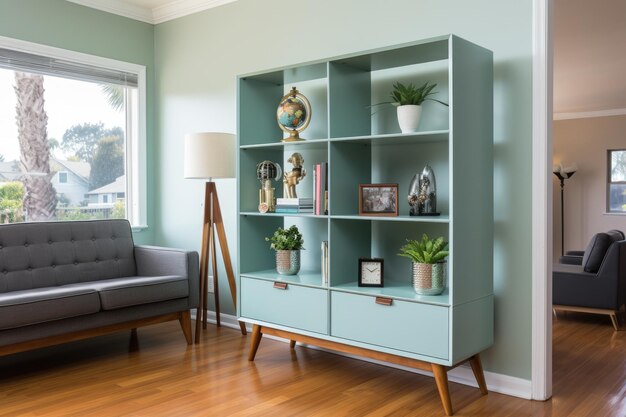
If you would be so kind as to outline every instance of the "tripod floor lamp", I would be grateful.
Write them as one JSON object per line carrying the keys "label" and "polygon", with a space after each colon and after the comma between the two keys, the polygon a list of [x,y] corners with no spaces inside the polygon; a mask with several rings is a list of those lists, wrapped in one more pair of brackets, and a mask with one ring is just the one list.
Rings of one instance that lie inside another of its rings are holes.
{"label": "tripod floor lamp", "polygon": [[565,255],[564,254],[564,192],[565,180],[571,178],[575,174],[577,170],[577,166],[575,164],[570,166],[564,167],[560,165],[553,166],[553,172],[555,176],[559,179],[560,183],[560,189],[561,211],[561,256]]}
{"label": "tripod floor lamp", "polygon": [[[200,300],[196,317],[196,325],[195,342],[199,343],[200,325],[202,321],[202,328],[207,329],[207,296],[209,267],[210,263],[214,282],[214,294],[217,326],[221,326],[220,317],[218,273],[215,238],[217,234],[234,307],[238,304],[235,280],[216,187],[213,179],[235,177],[235,136],[227,133],[204,132],[188,134],[185,138],[184,163],[184,178],[208,179],[205,185],[204,211],[200,260]],[[240,322],[241,334],[246,334],[245,323]]]}

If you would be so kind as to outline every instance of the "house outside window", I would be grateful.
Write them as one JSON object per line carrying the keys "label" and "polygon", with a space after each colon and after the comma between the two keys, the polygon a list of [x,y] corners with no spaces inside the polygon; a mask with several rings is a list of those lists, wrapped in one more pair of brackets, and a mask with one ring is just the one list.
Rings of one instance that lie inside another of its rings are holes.
{"label": "house outside window", "polygon": [[[145,67],[137,65],[11,39],[0,37],[0,114],[9,115],[0,119],[0,193],[6,186],[16,191],[9,193],[15,201],[0,198],[0,223],[28,221],[93,219],[127,217],[134,228],[146,226],[145,91]],[[98,196],[90,192],[113,186],[124,197],[103,206],[89,204]],[[29,123],[29,114],[33,114],[32,123],[36,125],[36,120],[48,120],[39,130],[17,128]],[[31,101],[23,99],[30,96],[36,98]],[[29,195],[39,198],[25,198]]]}
{"label": "house outside window", "polygon": [[626,149],[619,150],[609,150],[608,153],[607,164],[608,168],[607,195],[607,212],[614,213],[626,213]]}

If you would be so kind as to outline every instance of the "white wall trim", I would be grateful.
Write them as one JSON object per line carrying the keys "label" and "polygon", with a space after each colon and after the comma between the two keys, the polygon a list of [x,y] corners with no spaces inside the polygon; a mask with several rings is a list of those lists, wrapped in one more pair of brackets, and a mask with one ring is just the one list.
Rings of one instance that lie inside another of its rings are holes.
{"label": "white wall trim", "polygon": [[[506,375],[485,371],[485,377],[488,388],[490,391],[526,399],[531,399],[531,381]],[[389,367],[432,377],[432,373],[390,363],[334,351],[307,344],[299,344],[299,346],[318,350],[372,363],[378,364]],[[474,375],[470,367],[463,365],[448,372],[449,381],[473,387],[477,387]],[[222,326],[231,328],[240,331],[239,322],[235,316],[226,314],[220,314],[221,322]],[[216,313],[212,311],[207,311],[207,318],[208,322],[215,324]],[[263,337],[287,343],[287,339],[280,338],[268,335]],[[195,310],[192,310],[192,317],[195,321]],[[251,326],[247,325],[248,331],[251,332]]]}
{"label": "white wall trim", "polygon": [[553,120],[567,120],[572,119],[591,118],[613,116],[626,115],[626,108],[619,108],[615,109],[608,109],[595,111],[577,112],[571,112],[553,113]]}
{"label": "white wall trim", "polygon": [[531,378],[532,400],[546,400],[552,396],[552,326],[551,317],[552,295],[551,265],[552,253],[552,192],[551,187],[552,147],[552,107],[552,56],[552,0],[533,0],[533,90],[532,187],[532,360]]}
{"label": "white wall trim", "polygon": [[237,1],[238,0],[177,0],[156,8],[152,10],[153,19],[152,23],[157,24],[195,13]]}
{"label": "white wall trim", "polygon": [[143,7],[135,6],[119,0],[67,0],[67,1],[84,6],[110,13],[147,23],[154,24],[153,14],[151,10]]}
{"label": "white wall trim", "polygon": [[151,9],[133,5],[127,3],[119,0],[67,0],[67,1],[84,6],[129,18],[151,24],[158,24],[181,17],[226,4],[237,1],[238,0],[174,0],[160,6]]}

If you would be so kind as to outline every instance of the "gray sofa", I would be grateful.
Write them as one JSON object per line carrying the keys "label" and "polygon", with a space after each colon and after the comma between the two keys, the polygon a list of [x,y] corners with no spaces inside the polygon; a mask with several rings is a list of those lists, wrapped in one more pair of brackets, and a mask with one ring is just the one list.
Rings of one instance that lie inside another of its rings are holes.
{"label": "gray sofa", "polygon": [[130,224],[125,220],[85,221],[28,223],[0,225],[0,355],[41,347],[171,320],[179,320],[188,345],[193,342],[189,310],[198,306],[198,252],[134,245]]}

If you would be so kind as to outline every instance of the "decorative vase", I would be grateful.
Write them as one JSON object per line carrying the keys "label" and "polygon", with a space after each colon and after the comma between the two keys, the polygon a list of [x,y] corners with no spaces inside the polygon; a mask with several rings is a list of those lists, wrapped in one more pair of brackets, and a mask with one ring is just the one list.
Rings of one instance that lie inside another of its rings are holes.
{"label": "decorative vase", "polygon": [[411,133],[416,132],[419,124],[422,109],[422,105],[403,105],[397,107],[397,112],[398,122],[402,133]]}
{"label": "decorative vase", "polygon": [[442,293],[445,289],[444,274],[444,270],[445,262],[441,262],[434,264],[412,263],[413,281],[413,286],[416,293],[422,295],[437,295]]}
{"label": "decorative vase", "polygon": [[276,250],[276,269],[279,274],[284,275],[294,275],[298,273],[300,269],[300,250]]}

